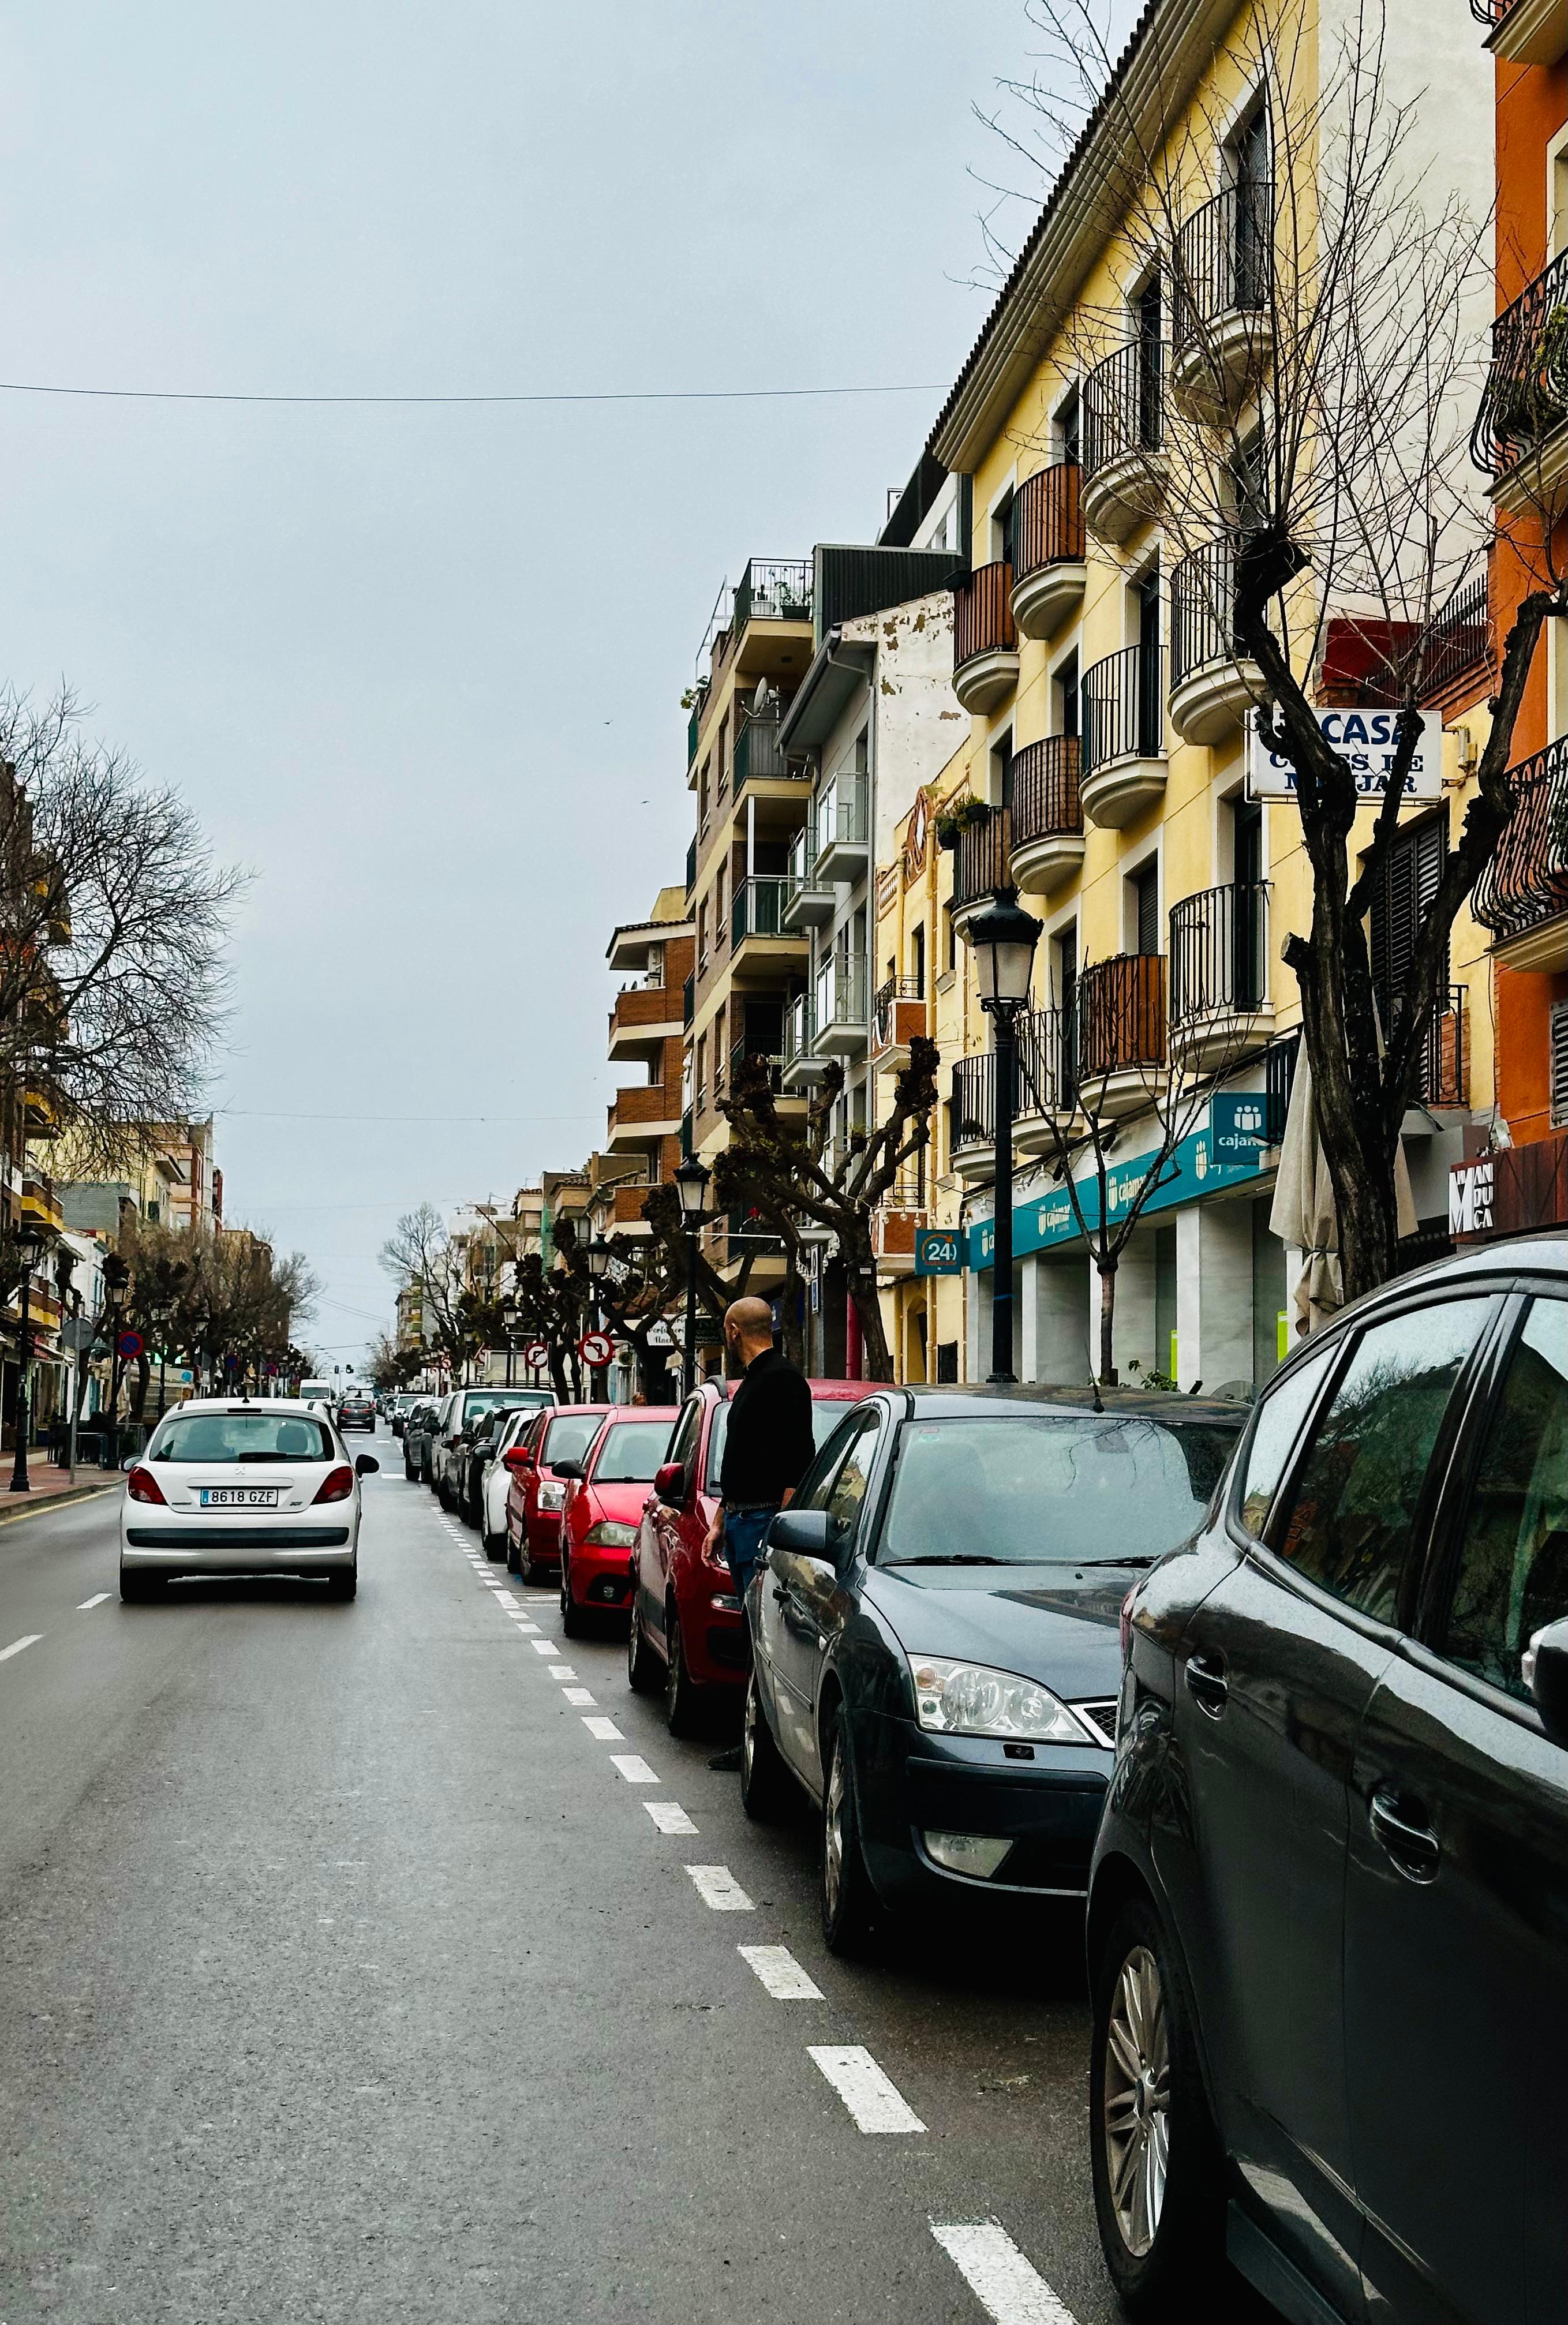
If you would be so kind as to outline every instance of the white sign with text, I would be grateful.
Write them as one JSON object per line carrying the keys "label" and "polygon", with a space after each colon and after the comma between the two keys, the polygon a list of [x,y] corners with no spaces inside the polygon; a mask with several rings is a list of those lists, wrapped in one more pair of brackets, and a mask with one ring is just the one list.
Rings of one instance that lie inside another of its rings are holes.
{"label": "white sign with text", "polygon": [[[1383,798],[1396,754],[1397,713],[1395,709],[1320,709],[1315,716],[1325,740],[1350,766],[1361,795],[1369,802]],[[1294,801],[1298,775],[1291,760],[1268,749],[1255,716],[1250,732],[1247,774],[1247,795],[1250,800]],[[1440,724],[1430,720],[1418,744],[1405,785],[1403,798],[1412,801],[1436,800],[1442,797],[1442,738]]]}

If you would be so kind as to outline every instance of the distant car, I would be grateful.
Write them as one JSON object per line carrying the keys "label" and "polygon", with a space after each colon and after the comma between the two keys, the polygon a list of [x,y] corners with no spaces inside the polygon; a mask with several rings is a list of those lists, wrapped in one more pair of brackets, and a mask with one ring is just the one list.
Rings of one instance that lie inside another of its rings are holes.
{"label": "distant car", "polygon": [[539,1416],[502,1459],[512,1478],[506,1503],[506,1561],[508,1570],[531,1584],[552,1579],[558,1571],[561,1548],[561,1522],[570,1479],[557,1474],[557,1462],[580,1463],[598,1432],[608,1404],[563,1405]]}
{"label": "distant car", "polygon": [[404,1417],[403,1434],[404,1477],[410,1482],[424,1483],[429,1481],[431,1441],[439,1410],[439,1402],[433,1399],[421,1399],[411,1404]]}
{"label": "distant car", "polygon": [[376,1422],[376,1411],[373,1398],[359,1391],[346,1392],[339,1405],[338,1419],[339,1430],[345,1431],[351,1428],[364,1429],[375,1432]]}
{"label": "distant car", "polygon": [[424,1401],[420,1392],[395,1394],[385,1400],[384,1411],[394,1437],[403,1436],[407,1417],[415,1404]]}
{"label": "distant car", "polygon": [[556,1476],[568,1477],[568,1489],[561,1526],[560,1601],[562,1628],[568,1636],[580,1634],[589,1615],[620,1616],[628,1609],[632,1585],[628,1553],[635,1546],[649,1487],[664,1459],[680,1407],[612,1407],[587,1454],[578,1462],[557,1463]]}
{"label": "distant car", "polygon": [[[738,1696],[747,1679],[747,1652],[742,1619],[723,1552],[712,1560],[704,1549],[709,1525],[716,1508],[732,1383],[705,1383],[682,1406],[654,1494],[646,1497],[630,1565],[635,1588],[628,1640],[628,1678],[636,1691],[665,1690],[666,1719],[674,1734],[693,1733],[706,1704]],[[819,1446],[840,1419],[845,1406],[870,1394],[874,1383],[812,1381],[813,1433]]]}
{"label": "distant car", "polygon": [[431,1440],[431,1481],[444,1508],[456,1513],[459,1460],[468,1445],[474,1423],[483,1415],[499,1407],[531,1400],[537,1403],[553,1403],[553,1393],[543,1391],[523,1392],[487,1386],[453,1389],[443,1398]]}
{"label": "distant car", "polygon": [[484,1519],[483,1487],[506,1423],[515,1412],[532,1413],[554,1406],[553,1392],[515,1389],[506,1393],[506,1401],[478,1414],[460,1435],[454,1460],[454,1501],[457,1512],[466,1524],[482,1530]]}
{"label": "distant car", "polygon": [[1121,1603],[1130,1586],[1200,1524],[1245,1419],[1245,1407],[1184,1396],[1108,1390],[1097,1410],[1083,1393],[1029,1388],[879,1388],[825,1443],[791,1505],[774,1519],[747,1600],[755,1653],[742,1723],[742,1798],[749,1814],[771,1814],[793,1782],[821,1810],[821,1906],[824,1938],[835,1952],[859,1949],[876,1922],[975,1904],[990,1896],[1082,1901],[1113,1756]]}
{"label": "distant car", "polygon": [[324,1578],[333,1597],[353,1598],[357,1588],[361,1477],[380,1468],[368,1453],[350,1464],[339,1435],[316,1406],[301,1400],[190,1400],[165,1415],[128,1473],[121,1516],[120,1595],[127,1602],[156,1597],[177,1576],[292,1574]]}

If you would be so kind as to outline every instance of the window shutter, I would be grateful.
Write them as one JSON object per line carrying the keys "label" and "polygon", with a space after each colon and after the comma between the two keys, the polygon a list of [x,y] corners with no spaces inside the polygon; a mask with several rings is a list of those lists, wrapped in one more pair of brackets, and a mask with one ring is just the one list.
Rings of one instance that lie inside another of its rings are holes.
{"label": "window shutter", "polygon": [[1156,866],[1151,865],[1138,877],[1137,884],[1137,949],[1140,955],[1150,956],[1159,952],[1158,895],[1158,874]]}
{"label": "window shutter", "polygon": [[1549,1084],[1550,1124],[1553,1128],[1568,1127],[1568,999],[1554,1003],[1551,1012],[1549,1042]]}
{"label": "window shutter", "polygon": [[1434,898],[1442,876],[1447,851],[1446,815],[1436,815],[1402,829],[1384,862],[1383,874],[1373,893],[1369,939],[1370,969],[1387,1035],[1393,997],[1401,990],[1413,958],[1421,921]]}

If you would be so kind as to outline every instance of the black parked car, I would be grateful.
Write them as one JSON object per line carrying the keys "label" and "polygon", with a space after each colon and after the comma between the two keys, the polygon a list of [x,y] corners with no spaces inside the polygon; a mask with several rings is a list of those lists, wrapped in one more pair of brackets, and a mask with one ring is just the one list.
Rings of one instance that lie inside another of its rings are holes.
{"label": "black parked car", "polygon": [[484,1479],[506,1424],[514,1413],[554,1406],[556,1400],[552,1392],[522,1389],[506,1393],[505,1402],[498,1402],[471,1414],[455,1442],[450,1469],[455,1482],[454,1506],[465,1523],[478,1529],[482,1528],[482,1497]]}
{"label": "black parked car", "polygon": [[339,1405],[339,1427],[343,1432],[351,1428],[366,1429],[374,1433],[376,1426],[376,1411],[375,1402],[369,1394],[359,1391],[346,1392]]}
{"label": "black parked car", "polygon": [[1123,2302],[1138,2314],[1177,2315],[1223,2252],[1290,2317],[1503,2325],[1568,2316],[1568,2117],[1559,2089],[1568,2038],[1568,1239],[1557,1235],[1482,1246],[1384,1287],[1304,1344],[1270,1385],[1202,1533],[1143,1581],[1130,1609],[1116,1768],[1093,1869],[1088,1939],[1095,2009],[1090,2133],[1099,2231]]}
{"label": "black parked car", "polygon": [[405,1478],[411,1482],[429,1483],[431,1474],[431,1441],[440,1407],[440,1401],[432,1398],[421,1401],[412,1405],[404,1418],[403,1441]]}
{"label": "black parked car", "polygon": [[743,1716],[741,1789],[749,1813],[767,1814],[788,1776],[822,1804],[821,1911],[827,1941],[837,1950],[861,1944],[879,1913],[1007,1892],[1016,1898],[1082,1898],[1112,1756],[1120,1607],[1131,1582],[1199,1523],[1245,1418],[1245,1408],[1168,1395],[1109,1394],[1104,1409],[1034,1387],[1014,1391],[886,1389],[853,1406],[824,1444],[790,1508],[775,1519],[747,1598],[755,1655]]}

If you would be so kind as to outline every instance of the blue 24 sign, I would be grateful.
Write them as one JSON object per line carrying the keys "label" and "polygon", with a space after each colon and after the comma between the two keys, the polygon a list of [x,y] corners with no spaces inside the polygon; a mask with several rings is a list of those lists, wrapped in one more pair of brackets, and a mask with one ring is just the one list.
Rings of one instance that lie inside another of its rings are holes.
{"label": "blue 24 sign", "polygon": [[917,1229],[915,1243],[915,1274],[921,1276],[960,1274],[963,1272],[963,1238],[957,1230],[938,1228]]}

